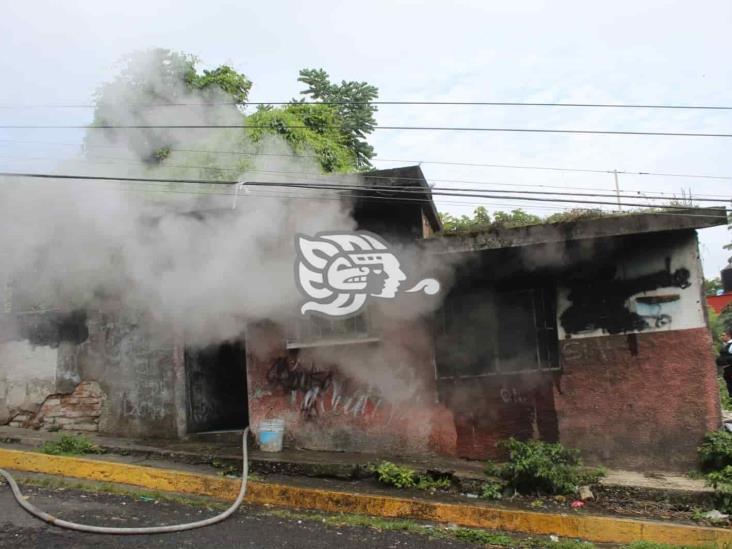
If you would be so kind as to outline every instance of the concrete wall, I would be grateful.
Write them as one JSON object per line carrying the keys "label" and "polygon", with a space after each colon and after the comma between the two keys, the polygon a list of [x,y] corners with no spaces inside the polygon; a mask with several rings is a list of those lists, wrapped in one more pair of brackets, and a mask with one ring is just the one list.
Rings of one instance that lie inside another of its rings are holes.
{"label": "concrete wall", "polygon": [[181,381],[182,357],[171,335],[152,331],[146,326],[145,319],[119,308],[112,313],[93,311],[70,317],[51,312],[15,317],[7,315],[1,331],[6,340],[0,344],[0,424],[9,423],[18,427],[53,428],[103,432],[125,436],[175,437],[182,433],[185,414],[183,387],[185,382]]}
{"label": "concrete wall", "polygon": [[107,396],[105,409],[100,419],[99,428],[101,432],[129,436],[174,437],[179,435],[178,415],[186,413],[176,405],[176,393],[179,383],[176,379],[176,356],[180,357],[180,353],[176,353],[176,344],[171,334],[154,332],[147,326],[144,318],[128,311],[118,310],[113,314],[98,312],[90,313],[88,320],[89,337],[79,350],[78,369],[78,378],[87,381],[96,381]]}
{"label": "concrete wall", "polygon": [[58,355],[58,349],[47,346],[35,346],[27,340],[7,341],[0,344],[0,424],[6,423],[19,416],[18,421],[27,419],[30,415],[38,410],[48,395],[55,393],[55,380]]}

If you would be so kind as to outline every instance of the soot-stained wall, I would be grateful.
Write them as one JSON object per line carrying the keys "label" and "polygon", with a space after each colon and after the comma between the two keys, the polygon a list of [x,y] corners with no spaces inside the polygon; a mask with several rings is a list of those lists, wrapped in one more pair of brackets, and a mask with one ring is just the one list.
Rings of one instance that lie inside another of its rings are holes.
{"label": "soot-stained wall", "polygon": [[[558,357],[558,368],[504,374],[488,356],[491,345],[502,347],[490,334],[497,334],[502,315],[481,315],[493,321],[478,321],[466,313],[463,339],[438,337],[438,371],[445,373],[438,381],[439,398],[453,414],[456,431],[456,455],[476,459],[500,456],[495,443],[511,436],[556,441],[581,450],[587,461],[632,469],[688,470],[696,461],[696,449],[706,431],[717,429],[721,420],[711,342],[703,315],[702,279],[696,236],[692,230],[517,249],[506,249],[465,259],[445,308],[469,294],[471,307],[495,306],[497,294],[532,288],[552,288],[556,299],[553,344]],[[439,358],[453,356],[473,365],[467,375],[459,368],[450,376],[451,364],[439,364]],[[449,353],[441,352],[439,345],[459,340],[465,344]],[[533,367],[544,368],[548,362],[532,359]]]}
{"label": "soot-stained wall", "polygon": [[703,312],[702,274],[695,232],[662,234],[643,241],[643,245],[627,246],[621,260],[605,265],[599,262],[597,271],[576,272],[565,278],[558,291],[558,316],[562,370],[554,393],[562,443],[580,448],[588,460],[631,469],[656,468],[686,470],[696,462],[696,450],[706,431],[717,429],[721,421],[717,384],[710,337]]}
{"label": "soot-stained wall", "polygon": [[666,235],[652,240],[645,239],[643,246],[623,246],[623,254],[614,261],[598,261],[595,266],[568,273],[558,288],[558,318],[559,338],[591,337],[636,332],[653,332],[697,328],[705,325],[700,285],[702,277],[694,232]]}

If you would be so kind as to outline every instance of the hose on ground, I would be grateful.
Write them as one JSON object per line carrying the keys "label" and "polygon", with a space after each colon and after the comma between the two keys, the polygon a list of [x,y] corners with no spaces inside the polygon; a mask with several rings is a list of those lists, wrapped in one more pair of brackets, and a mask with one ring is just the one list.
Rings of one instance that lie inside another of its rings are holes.
{"label": "hose on ground", "polygon": [[246,493],[248,470],[247,437],[249,429],[247,426],[242,435],[242,445],[243,465],[241,487],[236,499],[228,509],[213,517],[195,522],[174,525],[146,527],[110,527],[87,525],[64,520],[56,517],[39,509],[27,501],[22,494],[15,479],[5,470],[0,469],[0,474],[9,484],[15,498],[22,508],[32,515],[52,525],[81,532],[104,534],[131,535],[169,533],[190,530],[207,526],[223,521],[234,513],[242,503]]}

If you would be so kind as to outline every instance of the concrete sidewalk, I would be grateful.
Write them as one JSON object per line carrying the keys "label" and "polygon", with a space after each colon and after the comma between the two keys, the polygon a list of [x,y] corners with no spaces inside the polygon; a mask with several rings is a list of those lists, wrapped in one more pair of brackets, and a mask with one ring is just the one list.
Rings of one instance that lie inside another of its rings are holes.
{"label": "concrete sidewalk", "polygon": [[[256,473],[340,479],[359,479],[371,476],[370,466],[384,460],[407,466],[420,472],[433,471],[452,475],[463,491],[476,492],[485,479],[483,462],[430,456],[419,457],[337,452],[325,452],[286,449],[278,453],[263,452],[250,445],[249,458],[251,471]],[[84,433],[86,437],[109,453],[124,456],[135,456],[151,460],[185,464],[212,464],[221,468],[241,466],[241,449],[240,434],[225,433],[202,436],[188,440],[151,439],[139,440]],[[601,486],[610,490],[618,489],[650,499],[673,497],[688,500],[708,498],[712,491],[701,479],[692,479],[685,475],[663,472],[651,472],[643,473],[619,470],[607,470],[607,475],[601,482]],[[9,448],[35,448],[47,441],[59,439],[60,433],[0,426],[0,443]]]}

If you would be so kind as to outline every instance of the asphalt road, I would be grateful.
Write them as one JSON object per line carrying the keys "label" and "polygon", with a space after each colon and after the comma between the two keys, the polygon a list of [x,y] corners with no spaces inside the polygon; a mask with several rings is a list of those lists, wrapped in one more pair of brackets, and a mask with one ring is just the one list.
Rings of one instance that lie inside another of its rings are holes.
{"label": "asphalt road", "polygon": [[[364,526],[344,527],[327,525],[318,520],[301,519],[296,516],[281,516],[276,509],[253,506],[242,507],[237,514],[220,524],[183,533],[142,536],[115,536],[78,533],[47,525],[26,513],[14,500],[8,486],[0,484],[0,547],[27,548],[68,548],[189,547],[213,549],[223,547],[290,548],[346,547],[353,548],[445,548],[476,547],[476,545],[454,540],[432,539],[428,536],[400,531],[382,531]],[[56,488],[52,489],[27,486],[20,486],[30,501],[44,510],[61,518],[95,525],[146,526],[194,521],[215,514],[218,510],[179,502],[161,501],[130,495],[123,496]]]}

